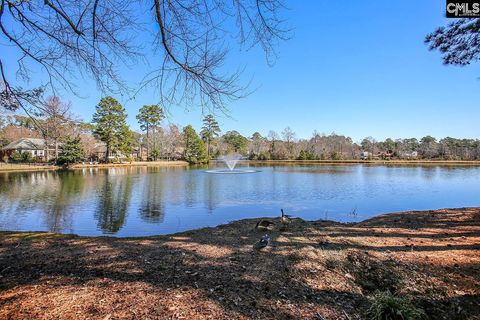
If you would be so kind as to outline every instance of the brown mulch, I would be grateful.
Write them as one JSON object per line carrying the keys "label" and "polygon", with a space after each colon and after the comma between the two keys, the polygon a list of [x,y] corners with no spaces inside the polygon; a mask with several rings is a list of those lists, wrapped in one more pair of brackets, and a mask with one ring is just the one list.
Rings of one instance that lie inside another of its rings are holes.
{"label": "brown mulch", "polygon": [[208,228],[167,236],[140,238],[83,237],[42,233],[0,233],[0,319],[364,319],[375,290],[388,290],[408,299],[423,309],[430,319],[480,319],[480,207],[431,211],[409,212],[383,215],[357,224],[343,224],[325,221],[308,222],[295,218],[286,231],[279,231],[279,219],[274,220],[278,227],[269,232],[272,239],[271,244],[260,251],[254,250],[253,245],[264,232],[253,229],[258,219],[238,221],[214,228]]}

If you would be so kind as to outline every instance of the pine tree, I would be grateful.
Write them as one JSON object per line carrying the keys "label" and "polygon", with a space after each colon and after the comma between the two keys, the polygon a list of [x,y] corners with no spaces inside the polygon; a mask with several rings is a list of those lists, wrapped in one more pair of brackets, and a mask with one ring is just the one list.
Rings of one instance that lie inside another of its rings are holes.
{"label": "pine tree", "polygon": [[208,159],[207,152],[204,143],[197,134],[192,126],[188,124],[183,131],[185,144],[184,159],[190,163],[196,164],[201,163],[207,163]]}
{"label": "pine tree", "polygon": [[248,140],[247,138],[243,136],[238,132],[234,130],[233,131],[229,131],[225,133],[222,137],[222,140],[229,145],[234,152],[238,152],[243,154],[247,152]]}
{"label": "pine tree", "polygon": [[[155,138],[155,132],[158,126],[160,126],[161,122],[165,117],[163,109],[158,105],[144,105],[139,111],[138,115],[136,117],[140,125],[141,130],[146,131],[147,139],[147,159],[149,154],[149,134],[151,129]],[[154,138],[154,150],[155,148],[155,140]],[[156,161],[156,156],[154,158]]]}
{"label": "pine tree", "polygon": [[121,139],[118,139],[114,147],[114,149],[119,151],[126,156],[131,160],[131,154],[133,150],[134,144],[134,132],[129,129],[128,126],[124,126],[121,130],[120,133]]}
{"label": "pine tree", "polygon": [[85,159],[85,152],[79,136],[73,138],[71,137],[67,138],[61,149],[58,160],[59,164],[67,164],[67,165],[75,163]]}
{"label": "pine tree", "polygon": [[93,116],[93,123],[97,125],[93,131],[94,136],[106,144],[106,148],[105,161],[108,162],[108,158],[111,151],[117,151],[119,147],[125,144],[127,137],[125,137],[125,133],[129,130],[126,121],[127,114],[126,116],[125,110],[117,100],[110,96],[101,99],[99,103],[96,107],[96,111]]}
{"label": "pine tree", "polygon": [[207,156],[209,160],[210,158],[210,147],[212,142],[215,138],[219,136],[220,131],[221,131],[218,123],[214,117],[213,115],[209,114],[203,119],[203,126],[200,133],[201,136],[203,141],[207,144]]}

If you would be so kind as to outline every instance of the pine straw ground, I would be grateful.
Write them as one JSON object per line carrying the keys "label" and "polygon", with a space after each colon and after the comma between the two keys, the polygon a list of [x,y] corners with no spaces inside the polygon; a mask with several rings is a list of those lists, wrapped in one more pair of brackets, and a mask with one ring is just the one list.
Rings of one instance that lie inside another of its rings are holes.
{"label": "pine straw ground", "polygon": [[244,220],[217,227],[198,230],[167,236],[140,238],[79,237],[41,233],[0,233],[0,319],[364,319],[374,290],[389,290],[411,300],[425,311],[430,319],[480,319],[480,208],[465,208],[383,215],[357,224],[343,224],[325,221],[308,222],[296,218],[287,232],[271,231],[272,245],[259,252],[251,247],[261,237],[261,232],[254,230],[255,220]]}

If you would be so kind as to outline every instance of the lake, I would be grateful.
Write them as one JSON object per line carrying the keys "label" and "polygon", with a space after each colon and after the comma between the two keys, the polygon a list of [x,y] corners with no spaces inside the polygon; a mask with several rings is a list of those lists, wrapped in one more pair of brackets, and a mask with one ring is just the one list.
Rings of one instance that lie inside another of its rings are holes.
{"label": "lake", "polygon": [[212,174],[205,171],[209,168],[179,167],[121,167],[105,169],[91,168],[77,170],[19,173],[0,173],[0,230],[35,231],[47,231],[85,235],[141,236],[172,233],[180,231],[223,224],[236,219],[279,216],[281,207],[289,214],[308,220],[326,219],[345,222],[355,222],[388,212],[456,207],[480,206],[480,167],[470,166],[393,166],[371,165],[322,165],[249,166],[259,172],[243,174]]}

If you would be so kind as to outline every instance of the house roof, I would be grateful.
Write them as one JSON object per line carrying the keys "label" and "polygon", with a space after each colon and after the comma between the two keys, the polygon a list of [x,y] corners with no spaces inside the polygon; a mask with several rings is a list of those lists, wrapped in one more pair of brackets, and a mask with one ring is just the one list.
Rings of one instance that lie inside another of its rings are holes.
{"label": "house roof", "polygon": [[1,149],[5,150],[43,150],[45,145],[45,141],[44,139],[34,138],[22,138],[20,139],[12,142],[6,146]]}

